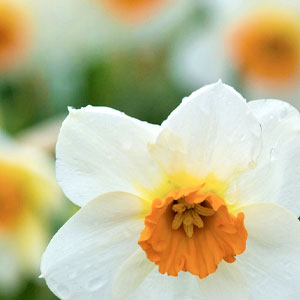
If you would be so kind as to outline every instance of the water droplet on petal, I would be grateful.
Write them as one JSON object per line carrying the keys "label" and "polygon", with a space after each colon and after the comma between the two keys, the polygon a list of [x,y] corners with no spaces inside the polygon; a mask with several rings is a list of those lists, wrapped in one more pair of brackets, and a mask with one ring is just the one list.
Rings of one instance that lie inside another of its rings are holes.
{"label": "water droplet on petal", "polygon": [[72,280],[76,278],[77,274],[76,272],[71,272],[73,273],[70,273],[68,277],[69,277],[70,280]]}
{"label": "water droplet on petal", "polygon": [[286,117],[288,113],[288,110],[285,106],[280,113],[280,116],[282,119]]}
{"label": "water droplet on petal", "polygon": [[68,287],[60,283],[59,283],[54,279],[49,279],[47,282],[49,286],[54,292],[56,294],[60,297],[58,298],[69,299],[70,297],[70,291]]}
{"label": "water droplet on petal", "polygon": [[127,139],[123,141],[122,140],[121,147],[123,151],[129,151],[131,149],[132,145],[132,141],[128,139]]}
{"label": "water droplet on petal", "polygon": [[184,97],[182,100],[182,103],[185,103],[189,101],[189,98],[188,97]]}
{"label": "water droplet on petal", "polygon": [[173,299],[174,300],[192,300],[194,299],[187,296],[179,295],[175,295]]}
{"label": "water droplet on petal", "polygon": [[57,290],[57,294],[58,294],[60,298],[66,299],[70,297],[70,291],[68,287],[64,285],[60,284],[59,284],[56,289]]}
{"label": "water droplet on petal", "polygon": [[275,148],[272,148],[270,151],[270,159],[271,161],[275,161],[277,156],[277,152]]}
{"label": "water droplet on petal", "polygon": [[254,161],[250,161],[248,165],[248,168],[253,169],[257,166],[257,163]]}
{"label": "water droplet on petal", "polygon": [[246,136],[244,134],[240,139],[241,142],[244,142],[246,140]]}
{"label": "water droplet on petal", "polygon": [[87,270],[91,268],[92,266],[92,264],[88,263],[83,267],[83,270]]}
{"label": "water droplet on petal", "polygon": [[92,291],[92,292],[95,291],[99,290],[102,287],[108,282],[101,277],[95,277],[97,278],[93,278],[88,281],[86,286],[87,290]]}

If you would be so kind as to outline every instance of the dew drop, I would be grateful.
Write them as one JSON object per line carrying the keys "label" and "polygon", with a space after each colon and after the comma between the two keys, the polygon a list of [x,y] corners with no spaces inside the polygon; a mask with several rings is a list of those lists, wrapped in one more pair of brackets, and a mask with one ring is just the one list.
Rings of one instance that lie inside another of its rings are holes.
{"label": "dew drop", "polygon": [[47,282],[49,286],[55,293],[56,294],[61,298],[66,299],[70,298],[70,291],[68,287],[62,284],[57,282],[57,281],[53,279],[49,279]]}
{"label": "dew drop", "polygon": [[248,165],[248,166],[250,169],[254,169],[257,165],[258,164],[254,161],[250,161]]}
{"label": "dew drop", "polygon": [[95,220],[94,222],[93,220],[93,226],[97,227],[101,225],[99,224],[101,224],[99,220]]}
{"label": "dew drop", "polygon": [[70,273],[68,277],[69,277],[70,280],[72,280],[76,278],[77,274],[76,272],[71,272],[73,273]]}
{"label": "dew drop", "polygon": [[70,292],[69,288],[64,285],[60,284],[56,287],[57,291],[57,295],[58,294],[60,298],[66,299],[70,297]]}
{"label": "dew drop", "polygon": [[271,161],[275,161],[277,156],[276,149],[274,148],[273,147],[270,151],[270,159]]}
{"label": "dew drop", "polygon": [[188,102],[189,100],[189,98],[188,97],[184,97],[182,100],[182,104]]}
{"label": "dew drop", "polygon": [[83,267],[83,270],[87,270],[91,268],[92,266],[92,264],[88,263]]}
{"label": "dew drop", "polygon": [[87,290],[92,291],[90,292],[96,291],[98,290],[106,284],[106,281],[101,277],[95,277],[97,278],[93,278],[87,282],[86,286]]}
{"label": "dew drop", "polygon": [[288,113],[288,110],[285,106],[280,113],[280,116],[282,119],[286,117]]}
{"label": "dew drop", "polygon": [[204,105],[200,107],[201,112],[205,115],[208,115],[210,112],[210,108],[207,106]]}
{"label": "dew drop", "polygon": [[174,300],[193,300],[193,299],[187,296],[179,295],[175,295],[173,299]]}
{"label": "dew drop", "polygon": [[123,151],[129,151],[131,149],[132,145],[132,141],[131,141],[128,139],[124,140],[121,144],[121,147]]}
{"label": "dew drop", "polygon": [[244,142],[246,140],[246,136],[244,134],[240,139],[241,142]]}
{"label": "dew drop", "polygon": [[236,194],[238,189],[237,188],[237,184],[235,181],[231,186],[231,187],[230,191],[234,194]]}

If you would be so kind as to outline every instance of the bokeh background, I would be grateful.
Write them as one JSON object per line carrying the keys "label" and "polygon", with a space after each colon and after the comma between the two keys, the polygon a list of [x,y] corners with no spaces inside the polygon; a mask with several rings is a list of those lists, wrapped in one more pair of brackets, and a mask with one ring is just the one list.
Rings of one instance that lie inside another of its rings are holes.
{"label": "bokeh background", "polygon": [[285,100],[300,109],[300,4],[299,0],[145,0],[0,0],[0,300],[57,299],[47,288],[43,279],[39,278],[39,264],[42,253],[51,237],[78,208],[65,199],[55,180],[55,145],[60,126],[67,113],[67,106],[78,108],[86,105],[109,106],[122,111],[133,117],[153,123],[160,124],[185,96],[204,85],[220,80],[233,86],[248,100],[271,98]]}

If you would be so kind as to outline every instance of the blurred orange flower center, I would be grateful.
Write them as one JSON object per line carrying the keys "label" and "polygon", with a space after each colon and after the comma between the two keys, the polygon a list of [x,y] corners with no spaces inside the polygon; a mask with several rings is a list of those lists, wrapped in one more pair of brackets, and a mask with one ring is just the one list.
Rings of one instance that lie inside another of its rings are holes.
{"label": "blurred orange flower center", "polygon": [[22,210],[22,192],[20,188],[16,182],[11,178],[9,174],[0,172],[0,228],[5,230],[10,229],[15,225],[16,221]]}
{"label": "blurred orange flower center", "polygon": [[244,252],[246,248],[247,232],[244,226],[244,214],[240,213],[236,216],[229,213],[224,200],[214,193],[206,192],[201,191],[204,185],[196,187],[172,191],[163,199],[156,199],[153,201],[151,213],[145,217],[145,227],[140,236],[138,243],[145,252],[148,259],[158,265],[160,273],[175,276],[181,271],[186,271],[203,278],[216,271],[218,264],[223,260],[229,263],[235,262],[235,256]]}
{"label": "blurred orange flower center", "polygon": [[7,69],[11,65],[26,52],[29,42],[30,28],[30,24],[28,16],[28,12],[22,7],[12,3],[11,1],[6,0],[0,2],[0,72]]}
{"label": "blurred orange flower center", "polygon": [[248,74],[257,76],[272,81],[277,80],[286,80],[293,79],[300,71],[300,19],[294,17],[283,13],[274,13],[270,12],[264,14],[250,17],[235,25],[232,35],[231,43],[230,47],[232,47],[234,59],[236,59],[242,71]]}
{"label": "blurred orange flower center", "polygon": [[107,7],[110,12],[125,21],[131,23],[146,21],[163,7],[166,3],[171,0],[99,0]]}

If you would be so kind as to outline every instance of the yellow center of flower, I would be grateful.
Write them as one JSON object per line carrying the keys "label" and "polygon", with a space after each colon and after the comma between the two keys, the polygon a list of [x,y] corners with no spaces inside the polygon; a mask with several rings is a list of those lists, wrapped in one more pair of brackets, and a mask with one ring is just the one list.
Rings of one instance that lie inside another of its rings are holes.
{"label": "yellow center of flower", "polygon": [[165,4],[171,0],[99,0],[107,7],[108,11],[115,15],[122,20],[130,23],[134,23],[146,21],[157,12],[162,9]]}
{"label": "yellow center of flower", "polygon": [[0,2],[0,72],[4,71],[18,60],[25,53],[28,48],[29,44],[29,37],[31,29],[30,30],[29,14],[25,8],[12,3],[12,1],[8,0],[4,0]]}
{"label": "yellow center of flower", "polygon": [[205,190],[205,183],[199,186],[191,188],[176,189],[171,191],[162,199],[155,199],[152,204],[151,212],[145,217],[145,227],[140,236],[138,243],[145,252],[148,259],[159,266],[159,273],[175,276],[181,271],[186,271],[203,278],[216,271],[218,264],[223,260],[229,263],[235,262],[235,256],[244,252],[246,248],[247,232],[244,226],[244,214],[240,213],[236,216],[228,212],[226,204],[222,198],[216,194]]}
{"label": "yellow center of flower", "polygon": [[234,28],[231,33],[230,46],[233,52],[233,58],[237,61],[242,72],[248,75],[252,75],[270,81],[285,81],[293,79],[300,71],[300,21],[299,16],[295,17],[290,13],[266,11],[266,12],[251,16],[234,25]]}

